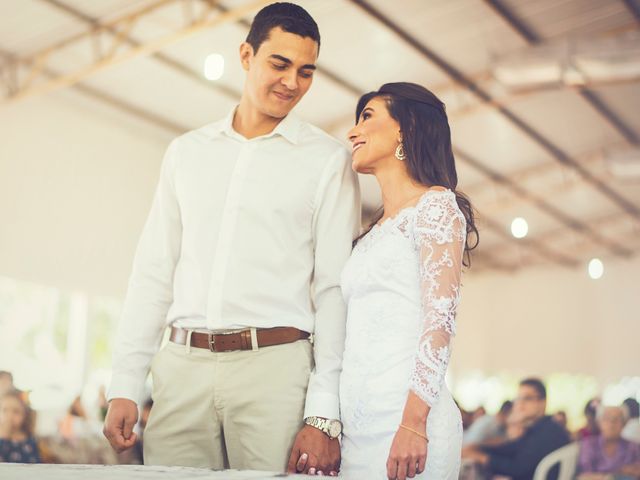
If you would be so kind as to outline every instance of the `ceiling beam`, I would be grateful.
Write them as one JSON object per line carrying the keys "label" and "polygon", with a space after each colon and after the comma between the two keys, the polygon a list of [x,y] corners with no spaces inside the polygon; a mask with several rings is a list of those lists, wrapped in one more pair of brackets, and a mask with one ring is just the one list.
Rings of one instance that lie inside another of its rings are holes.
{"label": "ceiling beam", "polygon": [[[156,53],[167,46],[192,35],[225,22],[234,21],[262,6],[267,4],[271,0],[257,0],[235,9],[216,15],[213,19],[205,15],[186,26],[176,30],[167,35],[135,46],[128,43],[126,39],[130,37],[130,29],[143,17],[150,14],[150,7],[146,7],[140,11],[123,16],[117,21],[110,24],[113,29],[118,32],[113,41],[108,53],[95,59],[93,63],[80,68],[70,73],[66,73],[36,85],[29,85],[28,81],[38,77],[55,49],[47,49],[36,55],[35,60],[31,62],[31,70],[28,76],[27,85],[20,86],[19,90],[4,99],[4,103],[16,101],[20,99],[42,94],[73,85],[107,68],[141,56]],[[130,47],[121,53],[117,51],[124,45]],[[164,5],[168,2],[165,0],[151,6]]]}
{"label": "ceiling beam", "polygon": [[483,102],[493,105],[497,112],[504,117],[517,128],[539,145],[560,163],[576,171],[586,182],[606,196],[620,208],[635,217],[640,218],[640,207],[623,196],[608,185],[596,177],[529,124],[492,97],[491,94],[439,55],[418,40],[378,10],[365,0],[350,0],[356,5],[396,34],[447,75],[455,82],[463,86]]}
{"label": "ceiling beam", "polygon": [[[77,91],[87,97],[105,104],[155,127],[160,128],[174,135],[180,135],[192,128],[179,124],[167,118],[139,107],[133,104],[105,92],[101,90],[81,83],[78,83],[72,86],[73,90]],[[9,61],[16,55],[1,48],[0,49],[0,56]],[[43,71],[43,75],[53,78],[57,77],[59,73],[46,67]]]}
{"label": "ceiling beam", "polygon": [[[519,197],[527,201],[546,214],[553,218],[566,227],[580,234],[588,237],[597,244],[601,245],[617,256],[624,257],[628,257],[631,253],[626,247],[602,235],[599,231],[595,229],[588,223],[575,218],[565,213],[554,205],[538,195],[528,190],[516,182],[514,182],[504,175],[480,162],[467,153],[462,151],[458,148],[454,148],[454,152],[455,156],[463,161],[498,184],[503,186]],[[503,226],[502,230],[506,232]]]}
{"label": "ceiling beam", "polygon": [[[593,91],[583,86],[577,86],[577,91],[588,104],[598,113],[622,136],[632,145],[638,145],[640,141],[637,135],[630,126],[625,123],[604,101],[604,100]],[[543,38],[506,6],[502,0],[484,0],[512,30],[527,42],[531,46],[539,45],[543,42]]]}
{"label": "ceiling beam", "polygon": [[[234,100],[240,98],[241,92],[220,83],[211,82],[204,78],[201,72],[195,70],[183,63],[161,52],[153,52],[150,57],[167,67],[181,74],[207,88],[211,89],[228,97]],[[39,0],[68,14],[90,26],[96,30],[104,30],[115,36],[119,33],[114,26],[108,23],[101,22],[98,18],[90,16],[78,9],[67,4],[61,0]],[[124,36],[124,42],[133,47],[140,47],[141,43],[129,36]]]}
{"label": "ceiling beam", "polygon": [[[507,243],[517,246],[518,248],[523,247],[527,248],[541,256],[561,266],[573,268],[579,265],[579,261],[571,256],[554,250],[545,245],[544,243],[532,238],[526,238],[518,239],[514,237],[499,223],[481,214],[479,219],[479,223],[484,225],[503,239]],[[494,251],[500,251],[500,249],[493,248]]]}

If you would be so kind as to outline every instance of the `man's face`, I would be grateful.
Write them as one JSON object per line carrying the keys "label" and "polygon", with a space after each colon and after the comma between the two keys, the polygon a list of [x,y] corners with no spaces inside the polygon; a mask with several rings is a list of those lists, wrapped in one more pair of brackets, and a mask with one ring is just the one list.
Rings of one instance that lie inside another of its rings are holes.
{"label": "man's face", "polygon": [[544,416],[546,407],[546,400],[542,398],[534,388],[528,385],[521,385],[518,390],[518,394],[514,402],[514,410],[520,418],[526,421],[534,420]]}
{"label": "man's face", "polygon": [[271,30],[268,39],[261,44],[257,52],[253,52],[253,48],[247,43],[243,43],[240,48],[242,66],[247,72],[247,76],[244,94],[248,96],[249,103],[262,114],[275,118],[284,118],[302,98],[311,86],[318,52],[318,44],[310,38],[304,38],[298,35],[286,32],[277,27]]}

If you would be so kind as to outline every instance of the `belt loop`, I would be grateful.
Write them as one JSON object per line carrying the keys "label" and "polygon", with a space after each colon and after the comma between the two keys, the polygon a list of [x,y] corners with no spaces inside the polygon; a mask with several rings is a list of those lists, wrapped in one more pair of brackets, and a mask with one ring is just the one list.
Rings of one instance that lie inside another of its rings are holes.
{"label": "belt loop", "polygon": [[194,330],[187,330],[187,335],[186,342],[185,347],[186,345],[186,354],[189,355],[190,355],[191,351],[191,339],[193,331]]}
{"label": "belt loop", "polygon": [[258,351],[259,349],[258,341],[257,336],[257,332],[256,328],[250,328],[252,350],[254,351]]}

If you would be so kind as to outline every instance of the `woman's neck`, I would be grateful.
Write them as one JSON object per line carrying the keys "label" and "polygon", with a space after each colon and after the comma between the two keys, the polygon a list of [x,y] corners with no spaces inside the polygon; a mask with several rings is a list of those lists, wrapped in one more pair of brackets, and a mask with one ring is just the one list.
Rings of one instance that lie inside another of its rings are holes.
{"label": "woman's neck", "polygon": [[17,431],[11,431],[6,433],[1,437],[14,442],[19,442],[24,441],[28,439],[28,435],[20,430],[15,430]]}
{"label": "woman's neck", "polygon": [[400,210],[414,204],[417,198],[427,191],[428,187],[418,183],[413,180],[404,169],[398,168],[387,169],[376,171],[375,175],[381,189],[384,212],[383,219],[394,216]]}

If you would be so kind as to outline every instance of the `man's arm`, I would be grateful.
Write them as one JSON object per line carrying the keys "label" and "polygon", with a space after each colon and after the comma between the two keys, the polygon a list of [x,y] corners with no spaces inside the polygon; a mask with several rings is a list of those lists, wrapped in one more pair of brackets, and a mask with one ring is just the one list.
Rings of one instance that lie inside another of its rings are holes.
{"label": "man's arm", "polygon": [[346,326],[346,310],[340,286],[340,278],[342,270],[351,253],[353,240],[358,234],[360,227],[360,197],[359,186],[356,174],[352,171],[350,158],[345,150],[341,149],[333,155],[320,183],[316,198],[316,211],[314,217],[314,267],[312,291],[312,298],[315,314],[314,350],[315,368],[310,378],[305,408],[304,417],[314,416],[339,419],[339,395],[338,388],[343,356]]}
{"label": "man's arm", "polygon": [[[339,419],[339,378],[341,370],[345,336],[346,311],[340,287],[341,270],[351,254],[352,240],[357,236],[360,226],[360,195],[357,177],[351,168],[351,161],[346,150],[340,149],[331,157],[319,183],[315,201],[316,209],[313,221],[314,249],[314,269],[312,299],[315,312],[314,351],[315,367],[311,375],[307,393],[304,417],[316,416],[331,419]],[[290,457],[289,470],[293,472],[301,454],[309,454],[304,472],[321,470],[326,474],[339,467],[339,445],[337,440],[330,440],[328,436],[311,426],[305,426],[297,437]]]}
{"label": "man's arm", "polygon": [[524,475],[529,473],[533,474],[540,461],[549,453],[555,449],[561,447],[564,443],[557,436],[555,431],[547,425],[543,425],[542,427],[536,430],[529,435],[522,438],[520,442],[512,442],[519,447],[515,451],[508,454],[498,451],[489,455],[488,465],[493,473],[516,477]]}
{"label": "man's arm", "polygon": [[151,360],[158,348],[166,321],[167,312],[173,300],[173,274],[180,254],[182,226],[175,188],[176,148],[177,143],[174,139],[165,154],[157,187],[150,212],[137,248],[124,306],[115,341],[112,378],[107,398],[110,402],[109,410],[105,421],[104,433],[118,451],[131,447],[132,430],[138,418],[137,406],[142,400],[145,382]]}

